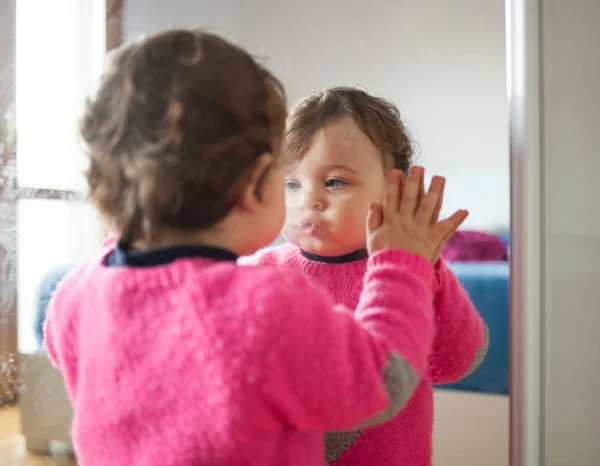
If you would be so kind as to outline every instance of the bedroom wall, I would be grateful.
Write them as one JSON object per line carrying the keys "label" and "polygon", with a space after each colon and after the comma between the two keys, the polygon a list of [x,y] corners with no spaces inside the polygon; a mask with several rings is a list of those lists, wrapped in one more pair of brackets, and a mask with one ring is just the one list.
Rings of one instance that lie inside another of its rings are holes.
{"label": "bedroom wall", "polygon": [[427,2],[408,0],[370,4],[357,0],[333,0],[326,3],[315,0],[282,4],[267,0],[245,2],[229,0],[218,3],[208,0],[174,0],[166,1],[126,0],[125,37],[130,40],[149,32],[168,27],[209,27],[225,34],[266,60],[267,65],[284,81],[291,103],[312,91],[335,85],[363,85],[372,93],[389,98],[397,104],[407,120],[421,155],[417,162],[425,165],[429,172],[448,176],[445,212],[467,207],[472,212],[464,227],[487,229],[507,228],[509,215],[508,111],[506,90],[504,0],[434,0]]}

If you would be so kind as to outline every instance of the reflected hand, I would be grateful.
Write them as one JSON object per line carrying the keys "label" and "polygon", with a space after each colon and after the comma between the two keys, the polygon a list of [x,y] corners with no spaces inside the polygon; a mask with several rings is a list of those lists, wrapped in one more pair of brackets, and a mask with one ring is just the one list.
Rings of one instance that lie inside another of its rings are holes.
{"label": "reflected hand", "polygon": [[423,167],[414,167],[406,181],[404,181],[402,172],[393,169],[388,175],[386,192],[383,204],[370,204],[369,209],[369,214],[367,218],[367,248],[370,253],[387,248],[402,249],[422,256],[435,264],[445,243],[468,216],[468,212],[464,210],[459,210],[446,220],[438,221],[443,199],[445,179],[441,177],[434,177],[429,190],[425,193],[423,183],[424,171]]}

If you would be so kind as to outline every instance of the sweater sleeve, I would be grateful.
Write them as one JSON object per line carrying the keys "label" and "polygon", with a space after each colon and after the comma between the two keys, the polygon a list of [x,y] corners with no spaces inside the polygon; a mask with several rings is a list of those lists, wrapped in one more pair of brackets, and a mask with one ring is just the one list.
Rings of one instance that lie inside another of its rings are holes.
{"label": "sweater sleeve", "polygon": [[456,277],[442,259],[436,264],[438,283],[438,289],[434,299],[435,313],[435,334],[432,352],[430,356],[429,369],[432,383],[437,384],[452,383],[457,381],[474,371],[483,359],[487,350],[487,329],[466,292]]}
{"label": "sweater sleeve", "polygon": [[77,272],[71,274],[62,281],[58,286],[48,306],[47,316],[44,322],[44,343],[47,354],[53,366],[60,370],[68,386],[72,388],[77,378],[77,354],[73,346],[78,339],[77,335],[78,317],[77,318],[76,307],[69,305],[72,301],[69,296],[68,287],[68,282],[82,269],[77,269]]}
{"label": "sweater sleeve", "polygon": [[278,288],[271,288],[271,301],[279,302],[279,309],[269,317],[271,330],[268,348],[268,382],[263,385],[273,410],[299,430],[337,430],[362,428],[382,422],[396,415],[411,396],[426,368],[433,335],[433,268],[424,258],[400,251],[385,250],[370,257],[359,305],[354,315],[343,307],[335,307],[331,297],[298,272],[291,269],[284,274],[279,273]]}

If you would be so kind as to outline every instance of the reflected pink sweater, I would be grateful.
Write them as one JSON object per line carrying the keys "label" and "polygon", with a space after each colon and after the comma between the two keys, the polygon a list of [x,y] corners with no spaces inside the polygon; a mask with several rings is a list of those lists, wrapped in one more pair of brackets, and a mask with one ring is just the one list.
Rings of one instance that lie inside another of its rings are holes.
{"label": "reflected pink sweater", "polygon": [[[453,383],[465,376],[474,362],[483,358],[488,343],[484,340],[485,326],[462,286],[443,261],[439,261],[436,268],[437,282],[435,297],[435,336],[427,372],[413,396],[401,413],[388,423],[354,434],[347,433],[327,434],[327,457],[334,466],[428,466],[432,464],[433,395],[431,384]],[[352,262],[335,264],[319,262],[305,258],[297,247],[287,244],[274,248],[265,250],[245,262],[265,265],[289,265],[301,271],[329,290],[335,301],[353,309],[357,308],[367,265],[367,259]],[[344,393],[339,391],[339,397],[344,398]]]}
{"label": "reflected pink sweater", "polygon": [[418,376],[424,374],[433,334],[433,267],[418,256],[388,249],[373,256],[365,267],[364,288],[356,313],[335,305],[328,294],[294,269],[257,266],[240,267],[233,261],[197,256],[172,258],[159,266],[106,266],[106,258],[118,251],[113,244],[65,278],[54,294],[45,324],[45,340],[50,358],[63,374],[74,409],[72,435],[80,466],[150,466],[323,465],[323,433],[328,430],[348,429],[390,407],[391,398],[387,381],[390,357],[399,355]]}

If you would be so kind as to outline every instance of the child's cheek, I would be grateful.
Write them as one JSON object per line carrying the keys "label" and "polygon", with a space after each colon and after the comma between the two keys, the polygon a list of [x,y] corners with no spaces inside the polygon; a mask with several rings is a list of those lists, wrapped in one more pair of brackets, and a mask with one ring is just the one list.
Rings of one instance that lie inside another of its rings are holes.
{"label": "child's cheek", "polygon": [[352,212],[348,214],[351,219],[353,235],[357,240],[362,238],[366,243],[366,220],[368,213],[368,203],[363,206],[364,202],[357,201],[353,206]]}
{"label": "child's cheek", "polygon": [[301,196],[297,194],[293,193],[290,193],[286,192],[285,195],[285,201],[286,209],[296,209],[300,207],[300,202]]}
{"label": "child's cheek", "polygon": [[293,209],[288,209],[286,205],[286,213],[284,225],[282,231],[283,235],[287,241],[295,245],[299,245],[299,221],[296,220],[297,214]]}
{"label": "child's cheek", "polygon": [[344,236],[353,237],[349,238],[354,242],[358,238],[364,237],[366,241],[366,219],[368,211],[368,205],[362,206],[362,201],[355,199],[349,199],[348,202],[340,203],[335,211],[334,219],[331,219],[336,226],[336,230],[344,232]]}

